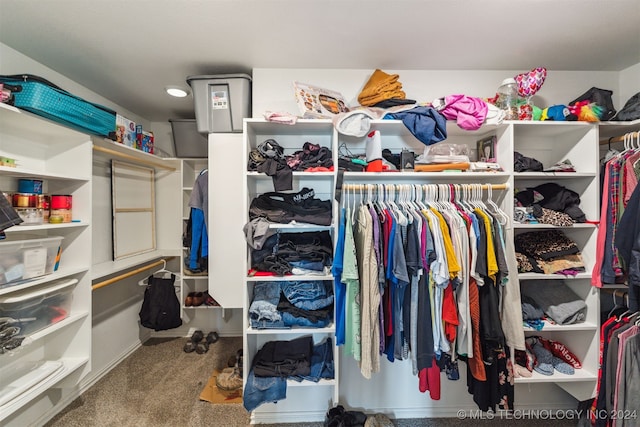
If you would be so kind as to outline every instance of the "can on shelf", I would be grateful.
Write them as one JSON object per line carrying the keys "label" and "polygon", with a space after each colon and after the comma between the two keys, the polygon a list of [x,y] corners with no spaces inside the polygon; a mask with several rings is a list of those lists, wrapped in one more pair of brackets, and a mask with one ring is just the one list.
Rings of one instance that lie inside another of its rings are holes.
{"label": "can on shelf", "polygon": [[[49,222],[54,223],[59,222],[68,223],[72,222],[72,213],[71,209],[51,209],[49,216]],[[58,220],[58,217],[63,219],[61,221]]]}
{"label": "can on shelf", "polygon": [[25,193],[42,194],[43,190],[43,181],[35,179],[18,179],[18,193]]}
{"label": "can on shelf", "polygon": [[37,197],[38,195],[30,193],[14,193],[12,197],[12,205],[15,207],[27,208],[29,207],[33,208],[37,207]]}
{"label": "can on shelf", "polygon": [[52,210],[62,209],[71,210],[72,208],[72,195],[50,195],[50,206]]}

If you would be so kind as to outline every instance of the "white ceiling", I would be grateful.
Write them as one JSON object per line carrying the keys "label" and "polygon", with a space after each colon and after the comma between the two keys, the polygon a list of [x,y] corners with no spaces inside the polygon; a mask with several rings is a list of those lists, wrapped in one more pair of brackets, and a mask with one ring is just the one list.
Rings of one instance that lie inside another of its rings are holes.
{"label": "white ceiling", "polygon": [[163,91],[166,85],[186,85],[186,76],[228,73],[251,73],[252,68],[304,68],[410,70],[527,70],[539,65],[554,70],[620,71],[640,62],[640,0],[250,0],[0,0],[0,41],[150,121],[194,117],[192,98],[172,99]]}

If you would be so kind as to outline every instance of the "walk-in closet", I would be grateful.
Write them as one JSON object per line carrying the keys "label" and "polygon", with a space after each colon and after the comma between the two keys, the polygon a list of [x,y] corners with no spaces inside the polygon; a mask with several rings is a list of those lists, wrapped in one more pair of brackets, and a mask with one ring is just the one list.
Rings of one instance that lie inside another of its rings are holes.
{"label": "walk-in closet", "polygon": [[[0,0],[0,189],[2,193],[0,243],[0,426],[126,425],[412,426],[461,424],[640,426],[637,394],[640,284],[640,6],[636,1],[558,5],[557,21],[551,6],[530,1],[531,19],[524,5],[501,1],[453,6],[445,2],[322,2],[305,7],[289,2],[128,2],[121,0],[82,2]],[[113,131],[83,128],[20,105],[21,84],[35,80],[113,115]],[[583,32],[606,33],[579,41],[581,12],[583,21],[614,32],[585,27]],[[504,104],[505,85],[518,89],[511,106]],[[165,89],[183,89],[185,97],[171,98]]]}

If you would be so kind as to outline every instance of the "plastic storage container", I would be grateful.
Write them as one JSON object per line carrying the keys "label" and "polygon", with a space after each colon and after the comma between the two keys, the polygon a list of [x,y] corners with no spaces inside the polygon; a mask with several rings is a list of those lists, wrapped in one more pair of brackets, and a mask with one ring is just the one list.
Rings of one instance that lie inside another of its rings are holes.
{"label": "plastic storage container", "polygon": [[7,318],[11,324],[20,327],[20,335],[23,336],[31,334],[68,317],[71,308],[72,294],[74,287],[78,283],[78,279],[62,279],[64,280],[53,281],[44,286],[16,292],[0,297],[0,317]]}
{"label": "plastic storage container", "polygon": [[52,273],[57,270],[60,259],[61,251],[61,244],[63,237],[57,236],[47,238],[11,241],[7,240],[0,242],[0,287]]}
{"label": "plastic storage container", "polygon": [[175,157],[182,158],[208,158],[208,141],[206,136],[198,132],[195,119],[183,119],[185,120],[170,119],[169,122],[171,123],[175,154]]}
{"label": "plastic storage container", "polygon": [[514,78],[506,78],[502,83],[498,89],[498,97],[497,106],[505,112],[505,120],[518,120],[518,116],[517,99],[518,95],[517,90],[517,84]]}
{"label": "plastic storage container", "polygon": [[243,119],[251,116],[251,76],[244,74],[224,74],[222,75],[211,75],[191,76],[187,77],[187,83],[191,86],[193,93],[196,119],[198,132],[203,134],[214,133],[241,133],[243,129]]}

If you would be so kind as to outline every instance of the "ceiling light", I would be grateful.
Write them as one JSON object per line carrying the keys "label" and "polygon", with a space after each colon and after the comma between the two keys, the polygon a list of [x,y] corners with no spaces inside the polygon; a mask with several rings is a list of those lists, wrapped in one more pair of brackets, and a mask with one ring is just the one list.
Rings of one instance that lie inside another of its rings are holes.
{"label": "ceiling light", "polygon": [[185,97],[190,93],[186,90],[177,86],[167,86],[165,89],[168,94],[175,97]]}

